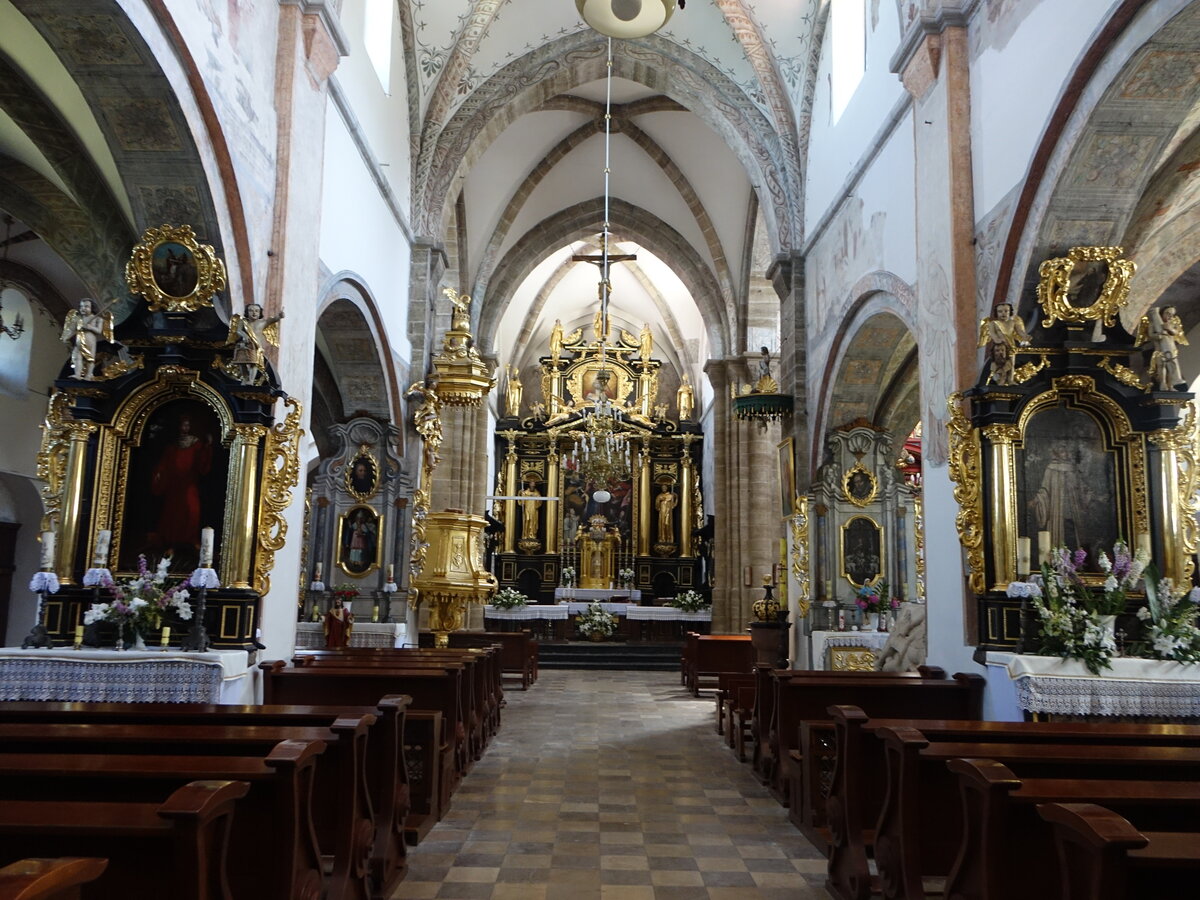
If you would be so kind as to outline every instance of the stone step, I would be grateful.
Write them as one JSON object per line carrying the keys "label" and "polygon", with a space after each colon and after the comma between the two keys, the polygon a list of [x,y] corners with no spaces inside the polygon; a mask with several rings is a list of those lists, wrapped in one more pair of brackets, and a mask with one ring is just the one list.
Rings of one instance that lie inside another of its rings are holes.
{"label": "stone step", "polygon": [[556,669],[594,669],[636,671],[678,671],[681,644],[635,644],[612,642],[589,642],[541,643],[539,647],[539,668]]}

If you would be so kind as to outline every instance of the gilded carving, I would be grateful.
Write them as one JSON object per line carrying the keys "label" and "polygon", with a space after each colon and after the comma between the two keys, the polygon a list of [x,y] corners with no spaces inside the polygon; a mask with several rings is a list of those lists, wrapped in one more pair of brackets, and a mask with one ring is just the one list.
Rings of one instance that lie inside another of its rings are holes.
{"label": "gilded carving", "polygon": [[1096,366],[1109,373],[1120,383],[1133,388],[1149,392],[1151,385],[1143,383],[1135,371],[1122,364],[1113,362],[1109,357],[1104,356]]}
{"label": "gilded carving", "polygon": [[57,391],[50,396],[46,415],[42,425],[42,441],[37,457],[37,476],[43,483],[41,494],[44,510],[40,531],[52,530],[59,517],[61,506],[69,443],[69,426],[72,421],[69,398],[64,393]]}
{"label": "gilded carving", "polygon": [[1008,424],[993,424],[984,427],[982,430],[984,435],[992,444],[1011,444],[1021,439],[1021,430],[1016,425]]}
{"label": "gilded carving", "polygon": [[[300,462],[299,443],[304,431],[300,424],[302,413],[301,403],[291,396],[282,398],[289,410],[283,422],[278,423],[267,432],[263,458],[262,487],[259,506],[258,529],[258,552],[255,559],[254,587],[265,597],[270,588],[270,577],[275,555],[285,544],[287,525],[284,514],[290,504],[292,490],[299,482]],[[260,428],[258,426],[238,426],[236,430]]]}
{"label": "gilded carving", "polygon": [[916,600],[923,602],[926,596],[925,587],[926,586],[924,517],[923,512],[923,503],[920,496],[913,497],[914,515],[913,522],[914,528],[915,542]]}
{"label": "gilded carving", "polygon": [[950,418],[948,423],[949,445],[949,474],[955,485],[954,496],[959,508],[956,518],[956,526],[961,543],[967,555],[968,583],[969,589],[978,594],[985,593],[984,536],[981,451],[978,434],[962,411],[962,394],[954,391],[948,399]]}
{"label": "gilded carving", "polygon": [[204,307],[211,307],[213,295],[226,287],[226,269],[211,245],[199,244],[191,226],[163,226],[145,230],[126,267],[125,276],[131,292],[145,298],[152,312],[191,312]]}
{"label": "gilded carving", "polygon": [[798,585],[798,593],[797,602],[800,616],[806,619],[810,610],[811,585],[810,580],[808,497],[800,496],[794,499],[794,512],[790,520],[791,538],[791,563],[792,573]]}
{"label": "gilded carving", "polygon": [[[1040,280],[1036,294],[1045,314],[1043,327],[1052,327],[1057,321],[1078,324],[1093,320],[1108,328],[1115,323],[1117,314],[1126,301],[1132,276],[1136,270],[1136,263],[1122,258],[1123,247],[1076,247],[1069,250],[1067,256],[1044,261],[1039,268]],[[1098,297],[1089,307],[1075,307],[1068,301],[1074,267],[1079,262],[1102,262],[1107,264],[1107,275]]]}
{"label": "gilded carving", "polygon": [[1027,362],[1016,368],[1013,374],[1013,384],[1019,384],[1026,382],[1043,369],[1049,366],[1049,360],[1047,354],[1043,353],[1037,363]]}
{"label": "gilded carving", "polygon": [[[1200,528],[1197,523],[1197,514],[1200,510],[1200,435],[1197,429],[1197,418],[1195,405],[1189,402],[1185,418],[1174,430],[1153,432],[1149,438],[1164,451],[1174,451],[1176,475],[1174,482],[1178,493],[1164,499],[1167,504],[1174,505],[1176,514],[1173,518],[1178,523],[1178,554],[1177,571],[1171,573],[1178,583],[1190,583],[1195,566],[1194,558],[1200,543]],[[1164,536],[1164,540],[1171,541],[1172,536]]]}

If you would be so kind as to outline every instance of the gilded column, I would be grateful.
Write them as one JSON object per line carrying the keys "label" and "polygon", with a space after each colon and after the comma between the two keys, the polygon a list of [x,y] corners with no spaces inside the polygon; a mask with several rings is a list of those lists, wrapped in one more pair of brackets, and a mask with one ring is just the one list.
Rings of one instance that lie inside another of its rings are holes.
{"label": "gilded column", "polygon": [[639,455],[640,463],[638,474],[638,502],[637,519],[638,525],[637,542],[637,553],[640,557],[650,555],[651,541],[651,513],[654,507],[651,498],[651,469],[649,447],[649,442],[647,438],[642,444]]}
{"label": "gilded column", "polygon": [[516,553],[516,501],[510,498],[515,497],[517,490],[517,458],[515,442],[517,433],[512,431],[506,431],[501,434],[507,441],[507,450],[504,462],[504,495],[510,499],[504,500],[504,520],[505,524],[503,553]]}
{"label": "gilded column", "polygon": [[97,426],[90,422],[72,422],[68,427],[68,449],[61,507],[61,515],[58,542],[55,549],[55,570],[61,584],[74,585],[74,555],[80,532],[88,446]]}
{"label": "gilded column", "polygon": [[225,587],[240,589],[252,589],[253,557],[257,532],[256,512],[258,506],[256,488],[258,483],[259,451],[261,442],[266,433],[266,427],[257,425],[238,425],[233,428],[234,436],[230,451],[230,464],[231,468],[221,540],[221,581]]}
{"label": "gilded column", "polygon": [[694,513],[693,500],[693,490],[696,476],[690,448],[693,438],[692,434],[683,437],[684,450],[681,462],[680,507],[680,556],[687,558],[694,557],[693,520]]}
{"label": "gilded column", "polygon": [[1016,484],[1013,442],[1021,437],[1018,426],[1007,424],[995,424],[983,428],[983,434],[988,439],[990,460],[989,501],[992,511],[992,557],[995,562],[992,590],[1001,590],[1017,578],[1017,532]]}
{"label": "gilded column", "polygon": [[[561,504],[554,499],[549,499],[546,503],[546,554],[559,554],[562,529],[561,514],[562,516]],[[549,455],[547,470],[547,480],[546,497],[551,498],[558,498],[561,494],[559,482],[560,474],[558,453],[552,451]]]}

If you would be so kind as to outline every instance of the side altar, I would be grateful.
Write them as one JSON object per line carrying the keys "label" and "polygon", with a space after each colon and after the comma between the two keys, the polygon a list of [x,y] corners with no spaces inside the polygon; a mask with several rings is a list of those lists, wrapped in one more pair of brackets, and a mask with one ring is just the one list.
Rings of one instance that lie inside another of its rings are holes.
{"label": "side altar", "polygon": [[653,358],[653,342],[647,325],[638,336],[622,330],[614,341],[599,320],[587,340],[582,327],[564,336],[561,324],[554,325],[548,354],[539,359],[541,399],[522,417],[520,374],[510,371],[504,412],[496,428],[498,472],[492,516],[503,529],[494,548],[493,565],[500,585],[516,588],[535,602],[551,602],[556,586],[569,583],[587,590],[638,589],[644,598],[669,597],[687,589],[707,592],[696,533],[706,522],[698,474],[703,462],[703,433],[693,420],[694,394],[685,374],[676,393],[674,408],[659,399],[660,361]]}

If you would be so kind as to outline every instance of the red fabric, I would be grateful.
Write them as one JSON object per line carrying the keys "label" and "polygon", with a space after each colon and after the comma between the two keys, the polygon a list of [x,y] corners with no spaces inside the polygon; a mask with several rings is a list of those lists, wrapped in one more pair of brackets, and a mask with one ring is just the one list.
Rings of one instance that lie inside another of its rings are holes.
{"label": "red fabric", "polygon": [[166,547],[179,544],[198,545],[200,528],[201,504],[199,481],[211,469],[212,445],[199,439],[188,447],[182,447],[177,444],[166,446],[155,470],[152,481],[152,492],[163,500],[156,531],[158,541]]}

